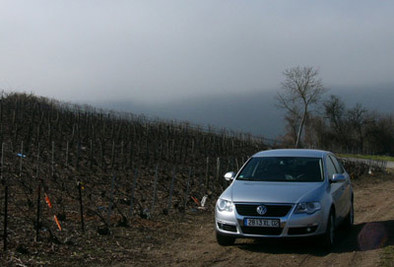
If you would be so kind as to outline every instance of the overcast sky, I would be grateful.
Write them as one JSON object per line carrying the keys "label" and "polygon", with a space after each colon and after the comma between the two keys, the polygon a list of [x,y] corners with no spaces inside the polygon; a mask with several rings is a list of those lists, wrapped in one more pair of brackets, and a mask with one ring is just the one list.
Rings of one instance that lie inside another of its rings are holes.
{"label": "overcast sky", "polygon": [[389,84],[394,81],[394,1],[338,0],[323,1],[265,0],[216,0],[108,1],[92,0],[38,1],[0,0],[0,86],[1,90],[24,91],[68,101],[132,100],[138,102],[151,104],[175,101],[186,98],[255,91],[276,90],[280,87],[283,69],[299,65],[319,68],[321,78],[326,86],[342,85],[347,86]]}

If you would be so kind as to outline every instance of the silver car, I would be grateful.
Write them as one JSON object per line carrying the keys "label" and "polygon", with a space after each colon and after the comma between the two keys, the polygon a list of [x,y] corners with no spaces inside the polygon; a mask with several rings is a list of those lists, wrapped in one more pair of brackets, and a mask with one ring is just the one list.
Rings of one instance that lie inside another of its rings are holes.
{"label": "silver car", "polygon": [[217,201],[215,211],[216,241],[221,245],[232,245],[236,239],[245,237],[256,238],[265,237],[274,238],[319,236],[322,243],[326,248],[331,248],[335,240],[335,229],[342,223],[348,227],[352,225],[354,220],[353,197],[353,192],[349,176],[334,154],[326,151],[299,149],[280,149],[259,152],[251,157],[242,167],[238,173],[231,172],[225,173],[225,179],[233,183],[223,192]]}

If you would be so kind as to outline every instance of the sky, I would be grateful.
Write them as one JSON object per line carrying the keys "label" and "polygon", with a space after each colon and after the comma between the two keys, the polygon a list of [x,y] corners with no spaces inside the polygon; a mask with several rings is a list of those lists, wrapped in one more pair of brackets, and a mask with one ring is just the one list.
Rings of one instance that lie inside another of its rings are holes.
{"label": "sky", "polygon": [[207,98],[220,100],[222,96],[252,95],[258,92],[273,92],[279,90],[285,69],[297,66],[311,66],[318,69],[324,85],[329,88],[367,86],[372,88],[394,84],[394,1],[340,0],[321,1],[311,0],[242,0],[133,0],[64,0],[38,0],[32,1],[0,0],[0,90],[30,92],[60,100],[85,103],[128,102],[145,106],[167,105]]}

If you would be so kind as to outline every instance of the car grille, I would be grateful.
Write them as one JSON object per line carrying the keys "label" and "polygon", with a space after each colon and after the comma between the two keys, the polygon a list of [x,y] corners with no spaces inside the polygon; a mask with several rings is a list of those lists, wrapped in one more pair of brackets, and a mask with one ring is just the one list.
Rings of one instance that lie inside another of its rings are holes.
{"label": "car grille", "polygon": [[291,205],[269,205],[271,204],[263,205],[267,208],[267,212],[263,215],[258,214],[257,211],[257,207],[261,205],[262,204],[236,204],[236,209],[238,214],[244,216],[250,216],[271,217],[281,217],[286,216],[292,207]]}
{"label": "car grille", "polygon": [[282,232],[283,228],[279,228],[261,227],[248,227],[245,226],[241,227],[243,233],[245,234],[249,234],[266,235],[280,235]]}

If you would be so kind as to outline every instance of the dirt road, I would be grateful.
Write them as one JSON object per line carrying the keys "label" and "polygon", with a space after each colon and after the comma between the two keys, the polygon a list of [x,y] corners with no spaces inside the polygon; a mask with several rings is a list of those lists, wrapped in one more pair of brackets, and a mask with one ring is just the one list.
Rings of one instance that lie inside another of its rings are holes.
{"label": "dirt road", "polygon": [[379,266],[381,259],[381,255],[385,247],[394,245],[394,177],[377,178],[372,176],[353,183],[355,194],[355,224],[350,233],[340,229],[337,231],[338,239],[335,248],[329,253],[317,247],[315,242],[304,240],[293,240],[287,241],[240,239],[236,241],[235,245],[228,247],[221,247],[216,242],[213,227],[213,218],[212,211],[186,219],[179,223],[175,220],[172,227],[168,228],[170,240],[166,241],[161,244],[143,248],[139,257],[133,259],[133,264],[142,264],[150,266],[241,266]]}

